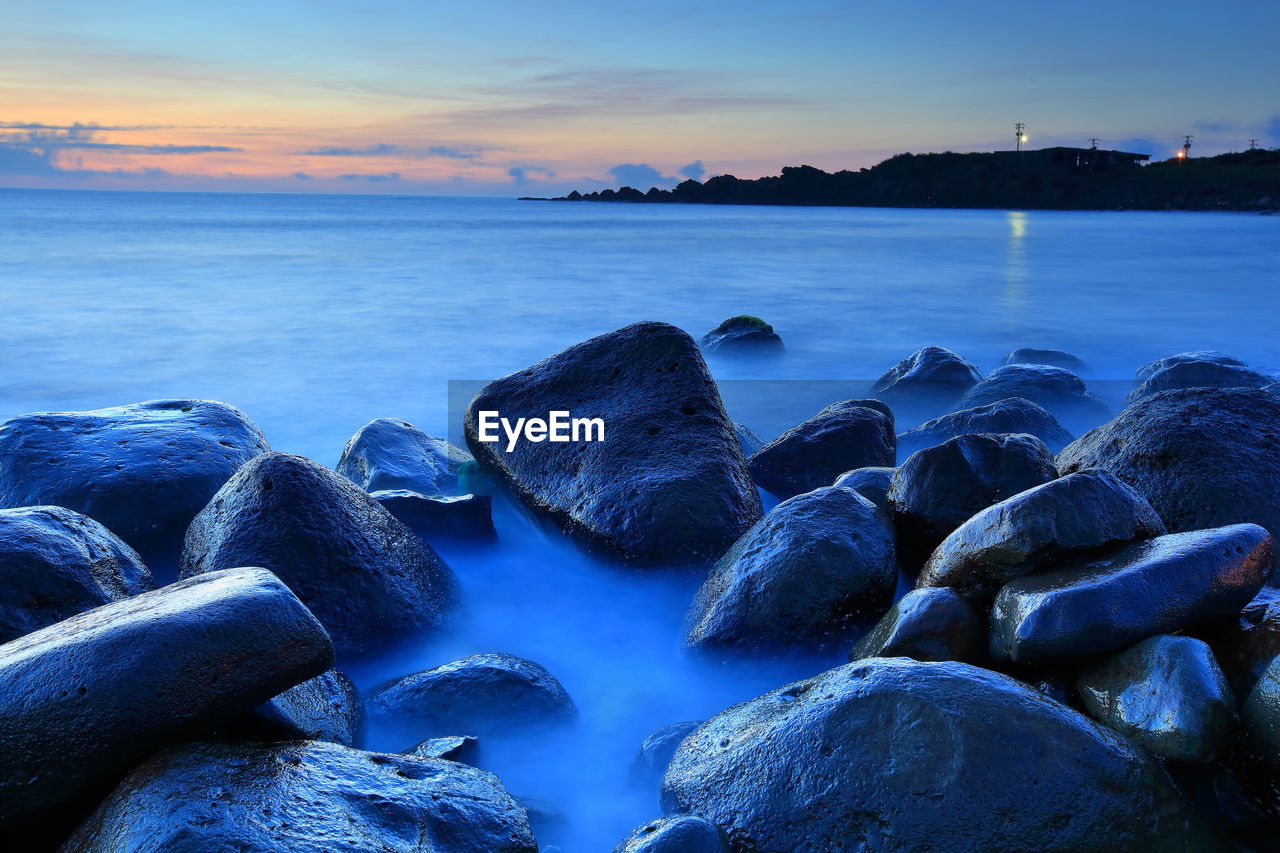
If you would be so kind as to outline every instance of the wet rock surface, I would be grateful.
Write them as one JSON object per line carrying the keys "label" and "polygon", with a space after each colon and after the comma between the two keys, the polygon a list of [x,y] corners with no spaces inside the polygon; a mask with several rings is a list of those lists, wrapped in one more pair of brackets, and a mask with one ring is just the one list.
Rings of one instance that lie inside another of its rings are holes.
{"label": "wet rock surface", "polygon": [[51,820],[61,820],[90,804],[133,765],[157,749],[224,724],[287,689],[327,670],[333,663],[333,649],[322,626],[278,579],[262,569],[242,568],[204,575],[94,609],[0,646],[0,827],[19,832]]}
{"label": "wet rock surface", "polygon": [[696,814],[727,830],[734,850],[826,851],[837,838],[850,850],[935,850],[943,839],[949,849],[996,851],[1065,851],[1135,849],[1147,851],[1210,849],[1202,825],[1151,758],[1117,735],[1010,678],[960,663],[921,663],[899,658],[877,658],[845,665],[718,713],[682,743],[661,785],[664,811]]}
{"label": "wet rock surface", "polygon": [[188,577],[235,566],[261,566],[275,572],[324,623],[340,656],[357,656],[442,626],[456,596],[456,582],[449,567],[420,539],[352,482],[303,457],[275,453],[259,456],[235,474],[190,525],[179,573]]}
{"label": "wet rock surface", "polygon": [[1146,498],[1170,531],[1186,531],[1242,522],[1261,524],[1274,534],[1280,531],[1280,397],[1256,390],[1189,389],[1160,392],[1130,405],[1112,421],[1085,434],[1062,451],[1057,464],[1064,474],[1087,468],[1100,468],[1110,471]]}
{"label": "wet rock surface", "polygon": [[889,467],[865,467],[846,472],[839,476],[832,485],[853,489],[885,512],[889,512],[887,495],[895,468]]}
{"label": "wet rock surface", "polygon": [[447,540],[473,542],[496,542],[497,536],[492,519],[491,497],[486,495],[468,495],[432,497],[405,490],[384,490],[371,492],[370,496],[417,535],[428,542],[435,540]]}
{"label": "wet rock surface", "polygon": [[1077,429],[1081,424],[1091,426],[1111,418],[1111,410],[1101,399],[1087,389],[1084,382],[1074,373],[1063,368],[1043,365],[1014,364],[998,368],[969,390],[954,408],[958,410],[984,406],[1006,399],[1022,398],[1041,406],[1069,429]]}
{"label": "wet rock surface", "polygon": [[771,325],[758,317],[747,315],[740,315],[725,320],[714,329],[705,334],[700,341],[700,348],[709,353],[726,353],[742,354],[765,353],[781,353],[785,348],[783,342]]}
{"label": "wet rock surface", "polygon": [[684,721],[670,724],[659,729],[644,739],[632,760],[630,767],[630,777],[635,784],[657,786],[666,770],[674,753],[684,738],[698,727],[704,721]]}
{"label": "wet rock surface", "polygon": [[1024,434],[1002,435],[977,434],[960,436],[912,455],[895,470],[888,494],[888,501],[898,536],[898,557],[904,569],[915,573],[943,539],[977,512],[1011,496],[1054,479],[1057,475],[1051,454],[1040,439]]}
{"label": "wet rock surface", "polygon": [[871,387],[871,394],[886,401],[911,403],[952,401],[959,398],[982,379],[982,373],[975,365],[950,350],[935,346],[925,346],[885,372]]}
{"label": "wet rock surface", "polygon": [[714,825],[693,815],[673,815],[647,823],[637,828],[614,849],[612,853],[730,853],[729,839],[724,832]]}
{"label": "wet rock surface", "polygon": [[50,506],[0,510],[0,644],[73,616],[80,612],[153,589],[155,581],[137,553],[99,523],[79,513],[59,507]]}
{"label": "wet rock surface", "polygon": [[1276,658],[1265,669],[1240,709],[1242,722],[1245,732],[1258,755],[1274,768],[1280,767],[1280,658]]}
{"label": "wet rock surface", "polygon": [[0,423],[0,508],[46,505],[61,506],[94,518],[138,551],[153,570],[171,578],[188,524],[241,465],[269,449],[263,433],[238,409],[222,403],[199,400],[160,400],[84,412],[32,413]]}
{"label": "wet rock surface", "polygon": [[194,743],[168,750],[134,769],[63,848],[86,853],[126,850],[141,853],[176,851],[253,850],[298,853],[360,853],[371,850],[422,853],[536,853],[537,848],[526,814],[492,774],[455,762],[359,751],[323,742],[296,742],[274,745]]}
{"label": "wet rock surface", "polygon": [[1116,652],[1145,638],[1236,615],[1257,593],[1272,572],[1272,540],[1265,530],[1256,525],[1247,524],[1168,535],[1124,546],[1101,556],[1012,580],[997,593],[990,616],[990,655],[997,660],[1038,663]]}
{"label": "wet rock surface", "polygon": [[858,622],[878,618],[891,603],[897,579],[893,532],[888,518],[868,500],[847,487],[824,487],[783,501],[732,546],[700,586],[686,619],[685,647],[708,651],[775,651],[800,647],[820,648],[844,640]]}
{"label": "wet rock surface", "polygon": [[[578,541],[638,565],[708,563],[718,558],[763,512],[731,421],[725,413],[717,389],[693,340],[685,332],[664,323],[639,323],[581,343],[524,370],[488,384],[468,406],[465,422],[466,441],[479,462],[507,484],[534,513],[549,519]],[[601,418],[606,426],[606,441],[553,443],[521,441],[508,453],[505,444],[480,442],[477,421],[480,411],[496,411],[513,422],[520,417],[546,418],[551,411],[570,411],[573,417]]]}
{"label": "wet rock surface", "polygon": [[404,753],[421,758],[433,758],[456,761],[476,767],[479,754],[479,740],[471,736],[447,736],[425,740]]}
{"label": "wet rock surface", "polygon": [[431,436],[406,421],[381,417],[365,425],[348,441],[335,470],[368,492],[391,490],[405,490],[428,496],[456,495],[459,489],[458,476],[461,467],[472,461],[472,455],[443,439]]}
{"label": "wet rock surface", "polygon": [[1063,368],[1078,374],[1087,368],[1083,360],[1071,353],[1055,349],[1019,348],[1006,355],[1000,362],[1001,366],[1016,364],[1044,365]]}
{"label": "wet rock surface", "polygon": [[918,585],[929,587],[953,587],[977,598],[988,598],[1007,582],[1034,571],[1046,563],[1132,541],[1151,538],[1167,532],[1157,514],[1141,496],[1106,471],[1085,470],[1034,487],[980,511],[951,533],[932,553],[919,576]]}
{"label": "wet rock surface", "polygon": [[1082,701],[1091,716],[1149,751],[1174,761],[1206,763],[1222,753],[1236,722],[1236,700],[1207,643],[1190,637],[1158,635],[1083,668],[1076,682]]}
{"label": "wet rock surface", "polygon": [[260,705],[232,728],[237,736],[262,740],[318,740],[349,746],[359,746],[363,737],[365,722],[364,702],[351,678],[339,670],[331,669],[288,690]]}
{"label": "wet rock surface", "polygon": [[375,694],[369,704],[370,712],[400,729],[415,732],[418,737],[439,737],[462,731],[479,736],[525,732],[573,722],[577,717],[577,710],[571,698],[557,679],[539,664],[513,655],[491,653],[475,655],[400,679]]}
{"label": "wet rock surface", "polygon": [[956,661],[977,663],[984,657],[986,644],[986,620],[969,601],[948,588],[914,589],[893,605],[889,612],[850,650],[849,661],[875,657],[906,657],[921,661]]}
{"label": "wet rock surface", "polygon": [[1147,376],[1140,386],[1129,393],[1127,400],[1129,404],[1162,391],[1199,387],[1260,389],[1275,381],[1273,377],[1254,371],[1249,368],[1210,361],[1182,361],[1160,369]]}
{"label": "wet rock surface", "polygon": [[1138,368],[1135,375],[1139,382],[1143,382],[1159,371],[1182,364],[1195,362],[1202,363],[1211,363],[1223,366],[1246,368],[1246,364],[1238,358],[1220,352],[1207,350],[1184,352],[1164,357],[1149,363]]}
{"label": "wet rock surface", "polygon": [[898,453],[902,460],[919,450],[935,446],[961,435],[980,433],[1004,434],[1023,433],[1032,435],[1044,442],[1051,452],[1058,452],[1074,439],[1050,413],[1040,406],[1024,398],[1014,397],[985,405],[953,412],[940,416],[898,435]]}
{"label": "wet rock surface", "polygon": [[785,432],[752,455],[749,461],[750,471],[756,483],[782,500],[830,484],[845,471],[867,467],[890,467],[896,463],[896,438],[893,414],[887,406],[877,400],[847,400],[828,406],[812,418]]}

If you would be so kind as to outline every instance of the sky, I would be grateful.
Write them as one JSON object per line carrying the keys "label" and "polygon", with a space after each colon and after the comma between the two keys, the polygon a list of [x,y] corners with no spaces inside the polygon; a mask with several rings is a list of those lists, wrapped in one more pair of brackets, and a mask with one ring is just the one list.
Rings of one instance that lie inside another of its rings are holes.
{"label": "sky", "polygon": [[536,195],[630,185],[645,189],[724,173],[752,179],[803,163],[831,171],[868,167],[898,152],[1001,150],[1014,147],[1014,122],[1025,122],[1030,147],[1090,144],[1167,158],[1192,134],[1192,156],[1280,145],[1280,6],[1273,0],[1002,2],[754,0],[545,2],[403,0],[160,2],[61,0],[0,0],[0,187]]}

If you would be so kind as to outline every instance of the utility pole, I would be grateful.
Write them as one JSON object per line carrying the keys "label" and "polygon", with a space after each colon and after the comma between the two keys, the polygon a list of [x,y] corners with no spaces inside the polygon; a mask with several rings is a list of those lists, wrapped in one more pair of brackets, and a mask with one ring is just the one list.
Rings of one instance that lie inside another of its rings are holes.
{"label": "utility pole", "polygon": [[1256,146],[1257,138],[1249,138],[1249,150],[1256,150]]}
{"label": "utility pole", "polygon": [[1020,152],[1022,149],[1022,145],[1027,141],[1027,137],[1025,133],[1025,124],[1022,122],[1015,123],[1016,150]]}
{"label": "utility pole", "polygon": [[1189,151],[1191,147],[1193,136],[1191,135],[1184,135],[1183,156],[1185,158],[1189,158]]}
{"label": "utility pole", "polygon": [[1098,138],[1090,138],[1091,150],[1097,150],[1098,144]]}

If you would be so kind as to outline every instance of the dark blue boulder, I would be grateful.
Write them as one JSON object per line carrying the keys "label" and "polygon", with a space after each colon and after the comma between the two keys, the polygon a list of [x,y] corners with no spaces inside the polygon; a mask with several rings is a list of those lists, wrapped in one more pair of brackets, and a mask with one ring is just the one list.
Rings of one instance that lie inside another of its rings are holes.
{"label": "dark blue boulder", "polygon": [[831,484],[842,472],[865,467],[892,467],[896,462],[896,440],[893,415],[889,407],[877,400],[848,400],[829,405],[813,417],[783,433],[751,456],[749,466],[756,483],[782,500]]}
{"label": "dark blue boulder", "polygon": [[975,365],[950,350],[935,346],[927,346],[918,350],[883,374],[871,387],[871,394],[885,401],[909,403],[917,402],[948,403],[960,397],[982,379],[982,373]]}
{"label": "dark blue boulder", "polygon": [[693,815],[673,815],[649,822],[637,828],[613,849],[612,853],[730,853],[731,849],[727,835],[713,824]]}
{"label": "dark blue boulder", "polygon": [[479,742],[477,738],[470,736],[445,736],[425,740],[408,750],[404,751],[405,754],[423,758],[438,758],[478,766]]}
{"label": "dark blue boulder", "polygon": [[672,757],[684,738],[699,726],[703,721],[684,721],[670,724],[659,729],[644,739],[632,760],[630,767],[630,779],[639,785],[657,787]]}
{"label": "dark blue boulder", "polygon": [[874,504],[884,512],[889,513],[887,494],[896,468],[890,467],[863,467],[846,472],[838,477],[832,485],[853,489]]}
{"label": "dark blue boulder", "polygon": [[1212,361],[1182,361],[1151,373],[1138,387],[1128,394],[1127,403],[1132,403],[1162,391],[1199,387],[1261,389],[1274,382],[1274,377],[1254,371],[1246,367],[1219,363]]}
{"label": "dark blue boulder", "polygon": [[954,409],[959,410],[985,406],[1007,399],[1022,398],[1042,407],[1061,423],[1073,430],[1095,426],[1109,419],[1112,413],[1107,405],[1098,397],[1087,389],[1084,382],[1074,373],[1063,368],[1043,365],[1014,364],[998,368],[968,390]]}
{"label": "dark blue boulder", "polygon": [[760,318],[749,315],[739,315],[726,320],[704,335],[700,342],[701,348],[708,353],[754,354],[759,353],[781,353],[785,349],[782,339],[777,335],[772,326]]}
{"label": "dark blue boulder", "polygon": [[1143,382],[1159,371],[1182,364],[1195,362],[1216,364],[1222,366],[1246,368],[1246,363],[1237,358],[1217,351],[1203,350],[1185,352],[1172,355],[1153,361],[1138,368],[1135,375],[1139,382]]}
{"label": "dark blue boulder", "polygon": [[1047,410],[1024,398],[1015,397],[942,415],[897,436],[899,457],[905,459],[919,450],[935,446],[960,435],[981,433],[1002,434],[1021,433],[1035,435],[1055,454],[1074,439]]}
{"label": "dark blue boulder", "polygon": [[1202,627],[1196,634],[1209,644],[1238,698],[1247,697],[1263,672],[1274,658],[1280,654],[1280,589],[1270,586],[1264,588],[1239,612],[1219,622]]}
{"label": "dark blue boulder", "polygon": [[466,495],[433,497],[402,489],[374,491],[369,495],[417,535],[428,542],[443,540],[467,542],[491,542],[498,539],[492,518],[491,496],[485,495]]}
{"label": "dark blue boulder", "polygon": [[986,643],[986,621],[973,604],[949,588],[938,587],[912,590],[894,604],[886,615],[850,650],[849,661],[875,657],[906,657],[922,661],[957,661],[977,663],[984,658]]}
{"label": "dark blue boulder", "polygon": [[1028,364],[1060,367],[1078,374],[1087,368],[1083,360],[1071,353],[1054,349],[1018,348],[1007,355],[1000,361],[1000,366],[1012,364]]}
{"label": "dark blue boulder", "polygon": [[365,716],[363,701],[350,677],[335,668],[291,688],[257,707],[249,714],[230,727],[229,734],[247,739],[262,740],[318,740],[349,746],[359,746],[364,734]]}
{"label": "dark blue boulder", "polygon": [[442,439],[431,436],[402,419],[379,418],[365,425],[348,441],[335,470],[369,492],[388,490],[406,490],[429,496],[458,494],[458,471],[473,459],[470,454]]}

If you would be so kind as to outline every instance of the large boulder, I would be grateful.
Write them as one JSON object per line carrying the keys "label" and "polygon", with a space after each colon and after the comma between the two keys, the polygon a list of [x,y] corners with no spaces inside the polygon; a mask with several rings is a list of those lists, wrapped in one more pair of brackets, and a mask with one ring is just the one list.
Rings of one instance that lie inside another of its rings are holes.
{"label": "large boulder", "polygon": [[954,531],[933,551],[917,579],[920,587],[953,587],[977,598],[988,598],[1008,581],[1032,572],[1047,562],[1164,534],[1166,529],[1146,500],[1106,471],[1086,470],[1026,490],[978,512]]}
{"label": "large boulder", "polygon": [[649,822],[637,828],[613,849],[613,853],[730,853],[729,839],[725,833],[713,824],[693,815],[673,815]]}
{"label": "large boulder", "polygon": [[1078,693],[1090,715],[1150,751],[1173,761],[1205,763],[1222,754],[1236,723],[1236,700],[1209,647],[1202,641],[1186,636],[1157,635],[1082,669],[1077,680]]}
{"label": "large boulder", "polygon": [[878,398],[893,402],[915,402],[924,401],[947,402],[957,399],[982,379],[981,371],[972,363],[948,349],[926,345],[884,373],[871,387],[871,393]]}
{"label": "large boulder", "polygon": [[644,739],[632,760],[629,770],[631,780],[640,785],[657,787],[672,757],[684,738],[698,727],[704,721],[684,721],[670,724],[659,729]]}
{"label": "large boulder", "polygon": [[1066,431],[1052,415],[1042,407],[1026,399],[1015,397],[985,405],[941,415],[897,436],[899,457],[904,459],[919,450],[934,446],[961,435],[977,433],[1007,434],[1022,433],[1036,436],[1053,452],[1057,452],[1073,440],[1072,435]]}
{"label": "large boulder", "polygon": [[81,853],[169,853],[173,851],[278,851],[285,853],[362,853],[372,850],[400,853],[534,853],[538,850],[526,814],[492,774],[456,762],[359,751],[331,743],[303,741],[271,745],[191,743],[166,751],[135,768],[79,829],[64,849]]}
{"label": "large boulder", "polygon": [[431,436],[406,421],[381,417],[365,425],[349,440],[343,451],[335,470],[369,492],[388,490],[406,490],[429,496],[458,494],[458,470],[473,459],[471,455],[443,439]]}
{"label": "large boulder", "polygon": [[853,661],[874,657],[907,657],[921,661],[957,661],[977,663],[984,657],[986,642],[986,622],[974,605],[951,589],[940,587],[912,590],[894,604],[889,611],[850,651],[848,660]]}
{"label": "large boulder", "polygon": [[335,668],[295,686],[262,704],[231,728],[234,736],[264,740],[320,740],[348,746],[358,746],[363,736],[365,717],[363,701],[350,677]]}
{"label": "large boulder", "polygon": [[760,318],[749,315],[740,315],[725,320],[714,329],[705,334],[700,341],[701,348],[708,353],[742,354],[779,353],[785,349],[782,339],[777,335],[772,326]]}
{"label": "large boulder", "polygon": [[891,604],[897,580],[893,529],[886,515],[865,498],[849,488],[830,486],[793,497],[778,505],[731,547],[702,584],[687,615],[685,643],[688,648],[742,652],[826,646],[842,642],[857,624],[878,618]]}
{"label": "large boulder", "polygon": [[189,527],[179,570],[183,578],[240,565],[262,566],[276,573],[320,619],[330,633],[340,656],[362,655],[397,640],[441,627],[454,598],[456,582],[449,568],[430,547],[352,482],[303,457],[271,452],[255,458],[230,479]]}
{"label": "large boulder", "polygon": [[1075,430],[1081,425],[1091,426],[1105,421],[1112,416],[1109,407],[1099,398],[1087,389],[1084,382],[1074,373],[1063,368],[1043,365],[1015,364],[997,368],[969,390],[954,408],[959,410],[985,406],[1005,399],[1020,398],[1033,402],[1052,414],[1058,421]]}
{"label": "large boulder", "polygon": [[1208,849],[1204,828],[1152,759],[1117,735],[1010,678],[961,663],[922,663],[900,658],[876,658],[848,664],[733,707],[712,718],[681,744],[661,785],[663,810],[695,814],[727,830],[734,851],[827,851],[839,840],[847,850],[902,851],[945,850],[988,851],[1189,851]]}
{"label": "large boulder", "polygon": [[895,469],[891,467],[863,467],[846,472],[838,477],[832,485],[853,489],[874,504],[884,512],[889,513],[887,496]]}
{"label": "large boulder", "polygon": [[1065,351],[1054,349],[1018,348],[1007,355],[1001,360],[1000,365],[1021,364],[1044,365],[1063,368],[1078,374],[1087,368],[1083,360],[1071,353]]}
{"label": "large boulder", "polygon": [[1208,642],[1238,698],[1247,697],[1263,672],[1274,658],[1280,654],[1280,589],[1270,585],[1260,591],[1240,612],[1219,623],[1204,627],[1197,635]]}
{"label": "large boulder", "polygon": [[970,434],[960,436],[914,454],[899,466],[893,476],[888,494],[888,501],[898,535],[898,555],[903,568],[916,572],[934,548],[954,530],[980,510],[1057,477],[1052,456],[1043,442],[1031,435]]}
{"label": "large boulder", "polygon": [[1039,663],[1082,658],[1117,651],[1146,638],[1234,615],[1263,587],[1273,567],[1272,541],[1266,530],[1250,523],[1207,530],[1172,534],[1120,547],[1102,556],[1021,577],[1005,585],[996,596],[990,613],[990,653],[993,658],[1021,663]]}
{"label": "large boulder", "polygon": [[875,400],[846,400],[826,407],[816,415],[779,436],[752,455],[749,461],[751,474],[760,486],[782,500],[829,484],[844,471],[864,467],[892,467],[896,461],[896,440],[893,415],[889,407]]}
{"label": "large boulder", "polygon": [[155,588],[153,577],[135,551],[99,523],[79,513],[55,505],[0,510],[0,644],[90,609]]}
{"label": "large boulder", "polygon": [[1160,392],[1130,405],[1112,421],[1084,435],[1061,452],[1057,462],[1063,474],[1089,468],[1109,470],[1147,499],[1170,531],[1186,531],[1242,522],[1260,523],[1275,535],[1280,533],[1280,397],[1256,390],[1188,389]]}
{"label": "large boulder", "polygon": [[[717,559],[762,513],[759,495],[747,469],[736,433],[695,342],[685,332],[664,323],[644,322],[588,340],[513,375],[491,382],[472,400],[465,417],[465,440],[478,461],[511,487],[532,511],[551,520],[579,541],[636,564],[705,564]],[[598,418],[604,423],[604,440],[554,442],[518,440],[511,451],[504,433],[499,442],[480,441],[479,413],[492,412],[514,424],[521,418],[551,419],[551,412],[568,412],[572,418]]]}
{"label": "large boulder", "polygon": [[475,655],[400,679],[380,690],[370,701],[370,712],[391,727],[425,738],[452,735],[462,731],[481,736],[524,732],[572,722],[577,719],[577,709],[558,679],[537,663],[508,654],[488,653]]}
{"label": "large boulder", "polygon": [[1143,382],[1159,371],[1182,364],[1195,362],[1216,364],[1224,366],[1247,367],[1246,363],[1235,357],[1216,351],[1203,350],[1185,352],[1172,355],[1153,361],[1138,368],[1135,375],[1139,382]]}
{"label": "large boulder", "polygon": [[490,542],[498,539],[492,518],[491,497],[487,495],[429,496],[402,489],[373,491],[370,496],[425,541],[448,540],[467,542]]}
{"label": "large boulder", "polygon": [[188,524],[238,468],[258,454],[269,451],[265,437],[243,412],[227,404],[198,400],[161,400],[84,412],[26,414],[0,424],[0,508],[55,504],[93,517],[139,552],[151,567],[171,576]]}
{"label": "large boulder", "polygon": [[1128,394],[1127,403],[1132,403],[1162,391],[1197,387],[1261,389],[1274,382],[1274,377],[1243,367],[1211,361],[1182,361],[1153,372],[1135,389]]}
{"label": "large boulder", "polygon": [[132,766],[157,749],[228,722],[287,689],[327,670],[333,663],[333,649],[321,624],[279,580],[261,568],[241,568],[207,574],[88,611],[0,646],[0,804],[0,827],[9,832],[36,828],[42,822],[61,821],[101,795]]}
{"label": "large boulder", "polygon": [[1265,669],[1240,709],[1242,724],[1256,751],[1268,763],[1275,767],[1280,767],[1280,657],[1276,657]]}

